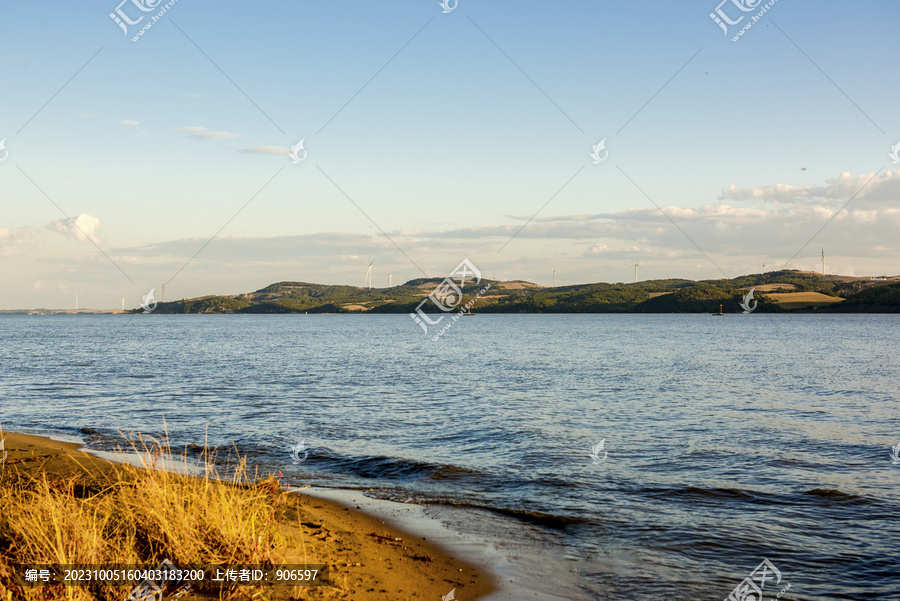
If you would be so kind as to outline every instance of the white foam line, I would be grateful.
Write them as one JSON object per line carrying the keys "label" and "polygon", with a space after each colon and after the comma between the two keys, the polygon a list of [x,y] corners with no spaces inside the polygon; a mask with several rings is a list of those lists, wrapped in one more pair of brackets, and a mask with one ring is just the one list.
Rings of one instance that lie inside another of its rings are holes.
{"label": "white foam line", "polygon": [[201,466],[185,462],[174,458],[170,455],[154,457],[149,453],[137,453],[133,451],[123,452],[110,452],[84,448],[78,450],[112,462],[131,465],[137,467],[145,468],[151,465],[156,469],[176,474],[196,476],[202,476],[204,471]]}
{"label": "white foam line", "polygon": [[[427,507],[419,504],[410,504],[366,497],[361,490],[336,489],[319,487],[289,488],[291,492],[341,503],[385,522],[398,529],[419,537],[424,537],[451,556],[474,565],[484,570],[498,589],[482,599],[485,601],[509,601],[534,598],[534,591],[517,584],[521,576],[520,571],[505,554],[487,539],[475,537],[452,530],[439,520],[427,514]],[[564,597],[543,597],[560,600]]]}

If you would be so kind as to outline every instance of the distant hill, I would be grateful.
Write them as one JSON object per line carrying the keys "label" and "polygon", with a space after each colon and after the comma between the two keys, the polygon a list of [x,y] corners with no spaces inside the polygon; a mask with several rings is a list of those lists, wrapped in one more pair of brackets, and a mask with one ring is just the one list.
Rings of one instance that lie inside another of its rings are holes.
{"label": "distant hill", "polygon": [[[725,313],[741,312],[743,297],[753,288],[757,312],[810,312],[816,310],[832,312],[900,312],[900,276],[879,280],[846,276],[825,276],[812,272],[785,270],[728,279],[696,281],[680,279],[655,280],[626,284],[599,283],[556,287],[544,287],[524,281],[483,280],[476,286],[470,283],[465,289],[464,304],[489,283],[491,289],[474,303],[473,310],[483,313],[708,313],[718,311],[721,304]],[[254,292],[230,296],[210,296],[158,304],[157,313],[412,313],[443,279],[413,279],[396,287],[368,289],[353,286],[325,285],[301,282],[279,282]],[[431,302],[421,306],[425,312],[438,312]]]}
{"label": "distant hill", "polygon": [[900,312],[900,282],[883,282],[882,285],[867,287],[849,296],[842,302],[828,308],[829,311],[838,312],[849,312],[888,313]]}

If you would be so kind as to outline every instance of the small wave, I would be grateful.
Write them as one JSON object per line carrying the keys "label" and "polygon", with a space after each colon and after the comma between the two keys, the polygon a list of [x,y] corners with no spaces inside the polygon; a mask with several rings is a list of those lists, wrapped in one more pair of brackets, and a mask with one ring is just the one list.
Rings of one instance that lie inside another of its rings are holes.
{"label": "small wave", "polygon": [[454,465],[432,463],[410,459],[382,456],[354,458],[355,459],[341,458],[332,459],[327,468],[361,477],[377,480],[386,480],[398,482],[408,482],[422,480],[430,480],[443,481],[476,476],[482,473],[477,470]]}
{"label": "small wave", "polygon": [[650,489],[645,489],[639,492],[655,498],[661,497],[686,501],[699,501],[734,500],[754,503],[767,501],[766,497],[771,496],[764,493],[753,492],[745,490],[732,488],[713,488],[686,487],[674,489],[664,489],[660,488]]}
{"label": "small wave", "polygon": [[883,501],[837,490],[816,488],[810,490],[796,491],[780,494],[731,488],[709,488],[687,487],[678,489],[645,489],[640,492],[654,498],[662,498],[689,503],[739,502],[764,505],[815,505],[820,508],[859,506],[879,506],[886,505]]}
{"label": "small wave", "polygon": [[39,386],[34,386],[27,389],[32,392],[58,392],[68,390],[74,387],[70,385],[66,385],[58,384],[60,385],[47,386],[43,387]]}
{"label": "small wave", "polygon": [[882,505],[881,501],[867,497],[832,489],[823,489],[817,488],[803,492],[802,496],[815,498],[819,500],[826,501],[826,505],[847,506],[863,506]]}
{"label": "small wave", "polygon": [[514,509],[507,507],[493,507],[465,501],[432,501],[436,505],[444,505],[469,509],[479,509],[531,524],[555,530],[564,530],[570,526],[590,523],[590,520],[570,515],[555,515],[538,511],[531,511],[524,509]]}
{"label": "small wave", "polygon": [[439,505],[464,509],[471,509],[485,511],[523,522],[556,530],[565,530],[568,526],[590,523],[590,520],[568,515],[555,515],[543,512],[515,509],[499,506],[492,506],[481,503],[456,499],[441,499],[398,488],[393,489],[367,489],[363,494],[368,497],[404,503]]}
{"label": "small wave", "polygon": [[569,515],[556,515],[534,511],[520,510],[498,507],[487,507],[464,503],[453,503],[454,505],[466,507],[479,508],[501,515],[512,518],[532,524],[556,530],[563,530],[573,525],[589,523],[589,520]]}
{"label": "small wave", "polygon": [[[89,427],[79,427],[78,432],[82,435],[84,447],[96,450],[113,451],[119,448],[129,451],[131,446],[127,438],[118,432],[106,432]],[[140,445],[139,441],[135,440],[136,444]],[[147,440],[148,444],[151,441]]]}
{"label": "small wave", "polygon": [[463,477],[480,475],[482,471],[455,465],[446,464],[435,467],[428,476],[430,480],[443,481],[463,478]]}

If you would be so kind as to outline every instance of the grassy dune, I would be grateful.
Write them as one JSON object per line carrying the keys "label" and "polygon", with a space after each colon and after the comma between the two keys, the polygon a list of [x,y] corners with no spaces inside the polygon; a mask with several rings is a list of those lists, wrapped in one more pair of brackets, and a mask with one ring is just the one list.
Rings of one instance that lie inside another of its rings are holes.
{"label": "grassy dune", "polygon": [[[71,587],[22,587],[13,579],[15,564],[61,564],[156,565],[165,558],[178,566],[193,564],[255,564],[280,565],[290,541],[281,525],[299,516],[290,513],[285,495],[276,479],[253,480],[248,476],[245,459],[238,459],[222,482],[215,469],[206,469],[203,477],[190,477],[158,469],[159,459],[172,456],[167,444],[154,440],[139,450],[143,466],[123,465],[100,479],[87,468],[62,477],[48,472],[27,475],[0,465],[0,600],[41,600],[52,599],[88,600],[99,599],[125,599],[132,587],[114,586]],[[229,589],[201,591],[214,598],[250,597],[264,599],[272,596],[274,589],[233,586]],[[198,465],[211,465],[215,459],[205,452]]]}
{"label": "grassy dune", "polygon": [[[251,599],[261,601],[287,599],[374,601],[441,598],[454,588],[461,598],[473,601],[493,590],[491,578],[475,565],[450,556],[431,541],[415,537],[342,504],[300,494],[287,493],[279,480],[271,476],[260,478],[249,471],[245,459],[233,456],[218,459],[215,452],[203,451],[197,460],[174,459],[167,442],[145,437],[130,438],[132,450],[140,460],[136,466],[113,463],[79,451],[79,445],[23,434],[0,433],[0,601],[108,601],[125,601],[135,584],[118,586],[94,585],[89,587],[25,586],[21,579],[26,565],[66,564],[155,567],[167,559],[177,567],[261,565],[272,566],[311,564],[327,566],[327,580],[320,586],[277,586],[219,585],[209,581],[194,584],[181,599]],[[165,601],[174,601],[177,590],[166,589]]]}

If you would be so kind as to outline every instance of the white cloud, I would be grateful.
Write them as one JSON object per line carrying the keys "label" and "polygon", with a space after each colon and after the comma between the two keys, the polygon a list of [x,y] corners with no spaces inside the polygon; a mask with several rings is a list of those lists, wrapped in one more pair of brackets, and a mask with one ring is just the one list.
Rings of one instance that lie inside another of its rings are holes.
{"label": "white cloud", "polygon": [[873,200],[900,200],[900,172],[888,172],[878,176],[873,173],[855,176],[845,171],[837,178],[826,180],[826,184],[814,186],[799,186],[787,184],[780,184],[742,188],[732,185],[719,196],[719,200],[749,201],[758,200],[775,203],[796,204],[800,203],[843,204],[856,196],[855,200],[866,198]]}
{"label": "white cloud", "polygon": [[[819,187],[782,186],[778,189],[761,187],[734,190],[734,196],[743,199],[780,197],[786,201],[752,206],[717,203],[697,207],[673,206],[634,208],[608,213],[544,216],[533,219],[517,236],[512,248],[529,249],[539,240],[542,245],[581,246],[580,257],[593,262],[617,260],[647,256],[672,259],[699,255],[697,247],[714,257],[717,263],[740,265],[754,257],[750,265],[768,255],[772,266],[780,256],[784,262],[799,251],[820,244],[832,249],[834,256],[870,257],[873,261],[883,261],[900,251],[900,240],[895,236],[900,227],[900,172],[878,175],[843,174]],[[415,231],[417,245],[433,240],[463,242],[480,247],[504,243],[521,225],[497,224],[440,231]],[[523,222],[529,217],[506,216]],[[799,255],[791,266],[799,268]],[[845,204],[858,192],[853,202]]]}
{"label": "white cloud", "polygon": [[49,223],[46,227],[51,230],[73,238],[82,242],[92,241],[96,244],[100,244],[100,240],[97,233],[101,226],[100,220],[96,217],[83,213],[72,219],[62,219]]}
{"label": "white cloud", "polygon": [[[602,242],[598,242],[588,248],[584,255],[586,257],[602,255],[606,258],[612,258],[638,255],[653,250],[652,247],[642,247],[634,244],[615,247],[610,246]],[[669,251],[668,254],[673,258],[681,256],[681,252]]]}
{"label": "white cloud", "polygon": [[274,146],[256,146],[242,149],[238,152],[255,154],[278,155],[286,155],[291,153],[291,149],[286,147]]}
{"label": "white cloud", "polygon": [[20,254],[24,248],[34,244],[35,240],[34,236],[29,228],[0,228],[0,257],[12,257]]}
{"label": "white cloud", "polygon": [[[363,284],[367,264],[376,256],[376,282],[393,269],[395,282],[422,276],[416,264],[433,276],[442,275],[466,256],[486,273],[547,283],[552,269],[559,269],[567,282],[631,281],[634,263],[640,263],[640,278],[673,277],[703,278],[759,272],[764,262],[768,270],[782,268],[790,258],[789,269],[818,269],[820,248],[825,248],[829,270],[843,271],[851,266],[859,273],[896,273],[896,257],[900,256],[900,202],[874,200],[888,195],[894,177],[877,177],[869,197],[856,199],[834,217],[844,203],[823,204],[804,201],[788,204],[712,202],[702,206],[673,206],[665,203],[665,193],[658,193],[660,205],[677,227],[655,206],[585,214],[543,215],[530,222],[501,253],[497,252],[520,228],[524,221],[512,219],[482,222],[473,227],[407,227],[386,230],[402,252],[380,233],[328,232],[262,237],[220,236],[208,244],[179,280],[180,296],[249,291],[280,280]],[[107,249],[118,265],[136,265],[172,274],[209,241],[200,231],[196,237],[159,241],[141,246]],[[57,263],[73,262],[82,272],[86,267],[82,257],[58,258]],[[101,259],[90,265],[102,274],[110,268]],[[28,272],[28,283],[41,276],[49,283],[51,276]],[[52,229],[71,231],[64,221]],[[834,182],[860,179],[841,175]]]}
{"label": "white cloud", "polygon": [[181,95],[184,98],[199,98],[202,96],[198,93],[186,93]]}
{"label": "white cloud", "polygon": [[[772,202],[753,206],[718,203],[696,207],[670,206],[625,209],[617,212],[575,215],[542,216],[534,219],[517,235],[517,239],[567,242],[586,241],[582,257],[595,260],[628,253],[647,253],[663,257],[670,253],[697,253],[697,246],[710,253],[735,257],[752,254],[790,257],[807,243],[830,245],[836,254],[868,256],[900,251],[900,241],[893,232],[900,230],[900,172],[888,172],[880,175],[844,173],[820,186],[807,187],[787,185],[732,188],[724,196],[736,200],[766,200]],[[481,240],[485,243],[510,236],[518,226],[496,225],[465,228],[449,231],[417,232],[420,238]],[[524,222],[528,217],[506,216]]]}
{"label": "white cloud", "polygon": [[134,126],[139,125],[139,122],[135,120],[122,120],[121,119],[120,124]]}
{"label": "white cloud", "polygon": [[212,131],[207,128],[199,126],[190,126],[192,127],[179,128],[177,131],[184,133],[189,137],[202,140],[210,140],[227,139],[240,137],[240,134],[225,132],[220,132]]}
{"label": "white cloud", "polygon": [[613,252],[616,250],[606,244],[601,242],[598,242],[588,249],[587,254],[597,254]]}

